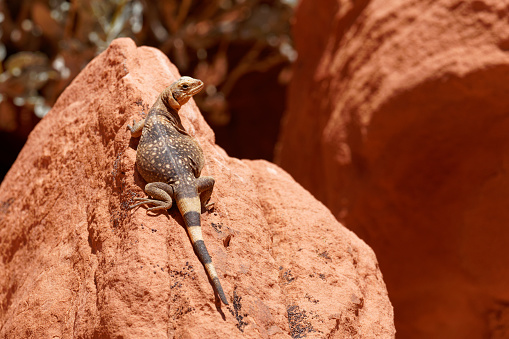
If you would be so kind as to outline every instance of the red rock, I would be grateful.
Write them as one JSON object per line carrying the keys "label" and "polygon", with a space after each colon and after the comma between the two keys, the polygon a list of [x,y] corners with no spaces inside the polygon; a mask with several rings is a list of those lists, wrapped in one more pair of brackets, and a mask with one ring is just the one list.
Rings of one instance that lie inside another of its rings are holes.
{"label": "red rock", "polygon": [[509,28],[507,3],[493,0],[471,1],[452,0],[426,1],[320,1],[303,0],[297,11],[294,34],[299,58],[289,90],[287,115],[280,140],[277,162],[333,211],[335,215],[370,245],[378,256],[395,310],[398,335],[402,338],[461,338],[506,337],[509,324],[506,317],[508,296],[509,218],[509,176],[505,168],[508,162],[509,98]]}
{"label": "red rock", "polygon": [[184,230],[182,218],[174,208],[168,213],[149,215],[144,209],[126,210],[135,194],[143,196],[144,183],[134,169],[137,140],[131,140],[126,126],[148,110],[160,91],[179,77],[176,68],[156,49],[143,47],[137,48],[130,39],[119,39],[89,64],[64,92],[50,113],[38,124],[0,188],[0,338],[38,337],[212,338],[239,337],[255,338],[326,337],[390,338],[394,336],[393,313],[374,253],[366,244],[336,221],[332,214],[280,168],[265,161],[241,161],[230,157],[214,143],[214,136],[192,100],[180,110],[184,126],[202,144],[207,162],[203,174],[215,176],[216,184],[212,198],[216,203],[214,212],[202,214],[204,237],[231,305],[225,308],[214,297],[213,290]]}

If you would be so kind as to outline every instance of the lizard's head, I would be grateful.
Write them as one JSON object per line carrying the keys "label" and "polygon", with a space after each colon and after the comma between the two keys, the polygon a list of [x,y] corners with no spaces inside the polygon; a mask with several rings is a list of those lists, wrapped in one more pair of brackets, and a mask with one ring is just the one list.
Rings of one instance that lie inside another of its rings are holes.
{"label": "lizard's head", "polygon": [[163,93],[163,97],[162,98],[165,104],[177,110],[183,105],[188,102],[191,97],[199,92],[203,89],[204,85],[202,81],[188,76],[183,76],[166,89]]}

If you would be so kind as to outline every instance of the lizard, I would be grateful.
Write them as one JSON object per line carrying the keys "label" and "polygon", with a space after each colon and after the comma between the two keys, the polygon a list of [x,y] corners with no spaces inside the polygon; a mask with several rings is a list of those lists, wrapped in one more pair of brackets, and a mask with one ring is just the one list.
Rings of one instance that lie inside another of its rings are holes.
{"label": "lizard", "polygon": [[182,105],[188,102],[190,98],[202,90],[204,86],[203,81],[187,76],[183,76],[162,91],[149,111],[147,118],[138,122],[133,119],[133,126],[127,125],[133,138],[141,137],[136,152],[136,165],[139,173],[147,183],[143,191],[153,198],[134,198],[138,202],[128,208],[132,209],[143,204],[154,205],[146,211],[158,211],[170,209],[174,200],[183,218],[187,231],[199,260],[203,264],[215,290],[224,304],[229,305],[218,276],[204,242],[201,229],[201,208],[209,208],[214,203],[209,203],[215,181],[213,177],[200,175],[204,165],[204,159],[203,152],[197,141],[187,133],[182,124],[178,113]]}

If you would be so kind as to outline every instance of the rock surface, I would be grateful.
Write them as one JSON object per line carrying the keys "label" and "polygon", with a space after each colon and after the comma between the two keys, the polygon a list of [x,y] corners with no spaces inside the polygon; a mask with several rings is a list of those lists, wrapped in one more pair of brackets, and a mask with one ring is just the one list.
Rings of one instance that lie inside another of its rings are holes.
{"label": "rock surface", "polygon": [[144,183],[135,169],[136,140],[130,139],[127,124],[145,114],[161,90],[178,78],[178,72],[162,53],[152,48],[136,47],[130,39],[119,39],[89,64],[64,92],[52,110],[32,132],[24,148],[0,187],[0,338],[100,337],[149,338],[274,338],[327,337],[390,338],[394,337],[393,312],[374,253],[366,244],[336,221],[332,214],[280,168],[265,161],[241,161],[230,157],[214,143],[214,134],[206,124],[192,100],[181,109],[184,126],[202,144],[207,163],[203,174],[215,176],[216,184],[212,198],[216,204],[213,212],[202,214],[204,237],[230,302],[229,308],[219,304],[186,234],[181,216],[174,208],[164,214],[148,215],[144,209],[126,210],[135,195],[143,196]]}
{"label": "rock surface", "polygon": [[448,0],[427,1],[405,0],[321,1],[303,0],[298,8],[294,33],[299,56],[289,90],[288,107],[276,161],[307,189],[330,208],[335,215],[375,250],[395,309],[395,322],[399,338],[500,338],[508,336],[509,271],[507,267],[509,235],[509,173],[509,137],[509,6],[507,1],[486,0],[476,1]]}

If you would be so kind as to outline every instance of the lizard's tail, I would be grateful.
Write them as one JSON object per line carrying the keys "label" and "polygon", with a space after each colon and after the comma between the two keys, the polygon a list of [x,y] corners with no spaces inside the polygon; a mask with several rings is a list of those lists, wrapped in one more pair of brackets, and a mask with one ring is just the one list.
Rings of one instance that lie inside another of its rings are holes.
{"label": "lizard's tail", "polygon": [[206,247],[202,236],[200,216],[201,208],[201,203],[198,194],[193,197],[177,197],[176,202],[185,222],[188,233],[199,259],[204,265],[209,277],[212,281],[215,290],[218,294],[222,302],[226,305],[229,305],[219,280],[219,278]]}

